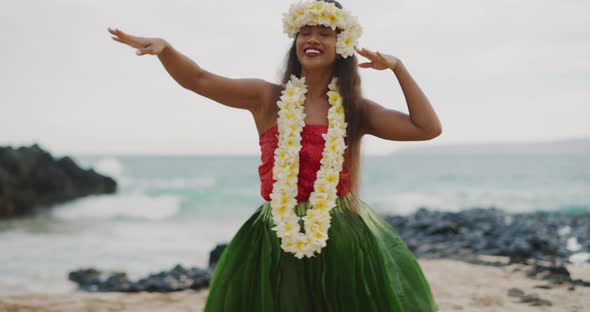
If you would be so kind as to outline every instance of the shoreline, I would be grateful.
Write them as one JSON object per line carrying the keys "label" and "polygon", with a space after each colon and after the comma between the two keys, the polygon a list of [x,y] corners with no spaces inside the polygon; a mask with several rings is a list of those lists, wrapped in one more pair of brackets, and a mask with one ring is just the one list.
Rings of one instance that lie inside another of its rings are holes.
{"label": "shoreline", "polygon": [[[572,288],[569,284],[555,285],[543,280],[537,280],[526,276],[526,271],[531,265],[513,263],[501,266],[474,264],[452,259],[433,259],[417,258],[431,286],[435,300],[439,306],[440,311],[523,311],[577,311],[582,312],[584,307],[590,306],[590,287],[576,286]],[[202,311],[208,294],[208,287],[197,291],[189,290],[167,293],[144,292],[132,293],[113,292],[109,293],[93,293],[78,291],[63,293],[32,293],[0,295],[0,311],[79,311],[83,310],[108,311]],[[590,280],[590,264],[575,265],[567,263],[566,267],[570,271],[572,279]],[[508,262],[506,257],[485,256],[484,259],[499,262]]]}

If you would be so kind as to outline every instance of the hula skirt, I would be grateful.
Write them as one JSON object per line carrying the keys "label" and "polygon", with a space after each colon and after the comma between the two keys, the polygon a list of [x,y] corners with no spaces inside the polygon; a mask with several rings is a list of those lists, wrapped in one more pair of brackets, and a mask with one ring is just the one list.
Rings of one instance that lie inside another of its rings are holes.
{"label": "hula skirt", "polygon": [[[335,207],[330,210],[332,218],[326,246],[315,257],[298,259],[293,254],[283,251],[275,231],[271,230],[273,223],[270,203],[266,200],[240,228],[222,253],[213,272],[209,287],[209,292],[204,312],[254,311],[259,312],[308,312],[312,311],[331,312],[353,311],[372,312],[427,312],[438,311],[429,285],[417,260],[392,226],[351,192],[337,198]],[[309,201],[300,201],[295,209],[297,215],[304,216],[310,205]]]}

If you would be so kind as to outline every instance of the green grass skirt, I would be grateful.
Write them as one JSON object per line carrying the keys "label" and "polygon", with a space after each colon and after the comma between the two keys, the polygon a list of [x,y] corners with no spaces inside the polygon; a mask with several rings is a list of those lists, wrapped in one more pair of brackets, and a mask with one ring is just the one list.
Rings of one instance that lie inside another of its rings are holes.
{"label": "green grass skirt", "polygon": [[[280,240],[271,229],[273,225],[270,202],[263,203],[240,228],[221,255],[213,273],[205,308],[206,312],[237,311],[276,312],[345,311],[380,312],[388,311],[403,312],[425,312],[438,311],[429,285],[415,257],[393,227],[355,195],[349,193],[337,198],[336,206],[329,211],[332,217],[327,246],[315,257],[298,259],[293,254],[285,252],[280,248]],[[296,213],[302,217],[310,205],[308,200],[297,204]]]}

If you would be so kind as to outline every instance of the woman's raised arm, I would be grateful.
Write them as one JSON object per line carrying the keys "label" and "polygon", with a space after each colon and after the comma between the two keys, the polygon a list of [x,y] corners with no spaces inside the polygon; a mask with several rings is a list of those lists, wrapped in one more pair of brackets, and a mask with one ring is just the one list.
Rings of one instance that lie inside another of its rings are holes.
{"label": "woman's raised arm", "polygon": [[184,88],[211,99],[221,104],[232,107],[249,110],[253,113],[259,110],[266,100],[270,98],[273,88],[273,84],[264,80],[252,78],[233,79],[214,74],[202,68],[192,60],[175,49],[165,39],[139,37],[128,34],[118,29],[108,28],[109,32],[114,35],[113,40],[126,44],[137,49],[137,55],[143,55],[148,54],[157,55],[166,70],[175,81]]}
{"label": "woman's raised arm", "polygon": [[396,57],[378,52],[375,52],[365,49],[354,48],[358,53],[372,61],[359,64],[360,68],[372,68],[378,70],[390,69],[396,75],[405,97],[410,114],[409,115],[392,109],[388,109],[368,99],[363,99],[368,106],[367,123],[367,133],[383,139],[390,140],[408,141],[429,140],[439,136],[442,132],[442,125],[437,115],[428,99],[409,73],[402,62]]}

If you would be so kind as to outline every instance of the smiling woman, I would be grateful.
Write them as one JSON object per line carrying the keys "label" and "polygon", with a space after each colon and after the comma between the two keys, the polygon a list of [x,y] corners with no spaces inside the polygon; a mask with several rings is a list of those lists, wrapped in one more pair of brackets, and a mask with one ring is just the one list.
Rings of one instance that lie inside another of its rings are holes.
{"label": "smiling woman", "polygon": [[[325,26],[318,25],[308,26],[303,27],[300,33],[298,33],[295,43],[298,51],[298,58],[303,63],[308,62],[310,58],[316,58],[316,63],[317,65],[320,59],[329,60],[329,64],[333,65],[337,58],[336,50],[337,32]],[[308,65],[313,67],[314,62]],[[322,56],[321,58],[317,58],[316,57]]]}
{"label": "smiling woman", "polygon": [[[364,133],[387,139],[409,139],[424,140],[436,137],[440,132],[440,124],[428,101],[397,58],[383,53],[354,49],[363,30],[358,20],[335,1],[311,1],[294,3],[283,19],[283,30],[294,40],[287,54],[281,85],[258,79],[231,79],[208,72],[179,52],[163,39],[136,37],[114,29],[115,40],[139,49],[139,55],[150,54],[157,55],[168,73],[183,87],[225,105],[250,111],[258,127],[262,162],[259,167],[262,197],[265,201],[240,228],[221,255],[212,276],[205,311],[386,311],[431,312],[437,309],[430,287],[416,259],[393,227],[371,209],[359,196],[359,171],[361,139]],[[385,108],[362,96],[359,68],[390,69],[396,74],[406,97],[411,116]],[[371,61],[359,65],[355,51]]]}

